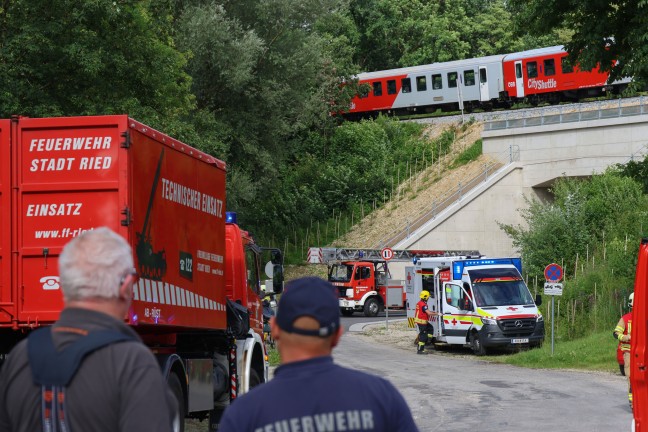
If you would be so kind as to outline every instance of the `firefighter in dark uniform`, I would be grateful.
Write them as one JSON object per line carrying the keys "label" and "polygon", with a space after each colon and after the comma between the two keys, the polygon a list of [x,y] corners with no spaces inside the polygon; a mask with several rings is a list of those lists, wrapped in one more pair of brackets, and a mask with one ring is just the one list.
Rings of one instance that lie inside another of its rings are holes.
{"label": "firefighter in dark uniform", "polygon": [[419,330],[417,354],[427,354],[425,351],[425,345],[428,340],[428,337],[433,337],[433,328],[429,321],[430,317],[437,315],[439,314],[429,310],[427,302],[430,296],[430,292],[423,290],[420,295],[420,300],[416,305],[415,315],[414,320],[417,325]]}

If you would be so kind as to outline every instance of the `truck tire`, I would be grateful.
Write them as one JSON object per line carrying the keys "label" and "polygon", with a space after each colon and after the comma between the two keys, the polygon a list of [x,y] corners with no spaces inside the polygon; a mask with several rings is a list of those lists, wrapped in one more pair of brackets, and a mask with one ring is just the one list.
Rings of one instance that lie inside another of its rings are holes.
{"label": "truck tire", "polygon": [[377,299],[373,298],[369,298],[365,303],[364,308],[364,315],[367,317],[373,317],[377,316],[380,310],[380,304]]}
{"label": "truck tire", "polygon": [[470,345],[472,350],[475,355],[480,356],[486,355],[487,352],[485,347],[483,345],[477,332],[472,332],[470,335]]}
{"label": "truck tire", "polygon": [[250,369],[249,389],[251,389],[261,384],[262,382],[260,376],[255,369]]}
{"label": "truck tire", "polygon": [[174,418],[173,425],[173,432],[184,432],[185,422],[185,411],[183,391],[181,383],[178,377],[175,373],[171,373],[167,379],[168,386],[176,399],[178,406],[178,414],[176,418]]}
{"label": "truck tire", "polygon": [[354,313],[354,309],[348,308],[341,308],[341,314],[346,317],[349,317],[353,315]]}

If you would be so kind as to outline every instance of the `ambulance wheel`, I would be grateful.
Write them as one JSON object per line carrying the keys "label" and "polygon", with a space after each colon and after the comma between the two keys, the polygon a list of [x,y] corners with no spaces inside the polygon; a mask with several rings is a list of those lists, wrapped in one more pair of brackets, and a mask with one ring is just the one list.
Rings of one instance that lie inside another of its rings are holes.
{"label": "ambulance wheel", "polygon": [[354,313],[354,309],[348,308],[341,308],[341,314],[346,317],[349,317],[353,315]]}
{"label": "ambulance wheel", "polygon": [[380,311],[380,305],[378,301],[374,298],[370,298],[365,302],[364,309],[364,315],[368,317],[373,317],[377,316],[379,311]]}
{"label": "ambulance wheel", "polygon": [[486,354],[486,350],[481,341],[477,332],[474,332],[470,334],[470,345],[472,350],[474,354],[478,356],[482,356]]}
{"label": "ambulance wheel", "polygon": [[178,406],[178,410],[177,415],[173,420],[173,432],[183,432],[185,424],[185,409],[183,392],[182,385],[178,377],[175,373],[171,373],[167,380],[168,385],[177,401]]}

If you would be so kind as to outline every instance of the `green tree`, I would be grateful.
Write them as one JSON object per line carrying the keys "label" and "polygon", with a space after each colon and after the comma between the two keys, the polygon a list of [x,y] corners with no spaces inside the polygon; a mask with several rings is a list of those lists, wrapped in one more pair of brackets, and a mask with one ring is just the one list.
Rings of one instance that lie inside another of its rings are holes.
{"label": "green tree", "polygon": [[[254,227],[264,227],[267,216],[276,212],[277,201],[275,194],[285,165],[290,165],[304,153],[308,135],[314,132],[326,135],[331,133],[337,121],[329,112],[344,104],[345,90],[340,85],[340,76],[351,63],[338,48],[342,45],[341,35],[331,23],[330,15],[339,16],[344,28],[344,10],[339,9],[337,1],[303,0],[298,2],[285,0],[255,1],[246,2],[228,1],[223,2],[209,1],[195,2],[184,9],[178,21],[178,46],[192,55],[187,68],[194,79],[193,89],[199,107],[211,113],[220,127],[223,153],[216,155],[227,161],[230,169],[228,208],[239,210],[241,221]],[[281,208],[278,212],[285,213],[289,209]]]}
{"label": "green tree", "polygon": [[190,78],[184,70],[187,58],[174,47],[169,35],[171,28],[162,4],[157,6],[155,16],[151,13],[149,1],[133,2],[117,2],[110,0],[6,0],[0,10],[0,80],[0,117],[18,114],[36,117],[47,116],[127,113],[154,126],[187,115],[194,105],[194,99],[190,91]]}
{"label": "green tree", "polygon": [[592,252],[597,245],[604,242],[612,242],[619,239],[640,237],[647,214],[648,204],[639,184],[630,178],[623,177],[611,170],[604,174],[595,176],[588,180],[582,180],[569,178],[559,179],[552,189],[555,198],[552,203],[542,203],[536,200],[528,200],[529,207],[520,211],[525,222],[524,226],[500,225],[513,240],[514,246],[519,250],[531,275],[541,275],[544,268],[550,262],[562,262],[569,268],[573,268],[577,256],[583,257],[588,251]]}
{"label": "green tree", "polygon": [[648,194],[648,155],[642,160],[636,161],[632,160],[624,164],[618,164],[616,167],[621,175],[629,177],[640,183],[642,185],[644,194]]}
{"label": "green tree", "polygon": [[629,0],[624,2],[563,0],[510,0],[509,5],[519,26],[533,35],[544,35],[558,29],[568,29],[573,32],[571,39],[565,44],[571,58],[585,69],[590,69],[598,65],[605,71],[611,71],[610,81],[629,76],[640,82],[648,83],[648,46],[645,42],[645,36],[648,32],[648,0]]}

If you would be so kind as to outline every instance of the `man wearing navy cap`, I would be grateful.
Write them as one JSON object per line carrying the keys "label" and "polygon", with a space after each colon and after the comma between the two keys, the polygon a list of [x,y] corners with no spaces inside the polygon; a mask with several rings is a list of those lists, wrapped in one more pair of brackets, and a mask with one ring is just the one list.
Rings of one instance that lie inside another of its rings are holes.
{"label": "man wearing navy cap", "polygon": [[279,302],[277,316],[271,319],[271,330],[280,354],[282,365],[278,367],[272,380],[253,389],[247,394],[237,399],[225,410],[218,431],[283,432],[353,431],[413,432],[418,431],[406,402],[394,386],[385,379],[362,372],[349,369],[334,364],[331,354],[342,334],[337,293],[331,284],[317,277],[305,277],[289,282]]}

